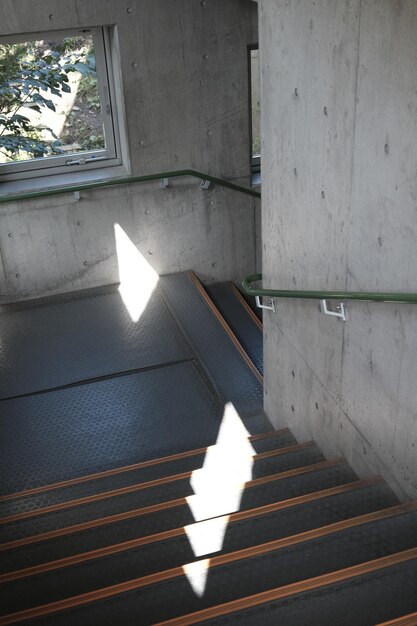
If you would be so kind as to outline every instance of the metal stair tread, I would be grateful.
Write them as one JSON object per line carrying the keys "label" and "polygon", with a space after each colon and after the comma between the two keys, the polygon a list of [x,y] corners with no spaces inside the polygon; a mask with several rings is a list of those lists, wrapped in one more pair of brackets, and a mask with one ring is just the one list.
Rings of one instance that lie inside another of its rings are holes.
{"label": "metal stair tread", "polygon": [[[323,518],[334,522],[396,505],[395,498],[390,498],[391,493],[384,484],[381,478],[376,477],[372,479],[358,481],[280,502],[275,502],[264,506],[237,512],[216,519],[227,519],[228,533],[224,540],[230,552],[230,533],[236,534],[234,546],[242,547],[243,540],[242,525],[246,523],[256,523],[257,537],[265,537],[265,532],[260,531],[264,519],[277,520],[277,526],[273,533],[273,538],[288,536],[297,528],[299,533],[311,528],[312,513],[317,509],[320,513],[323,506]],[[203,521],[192,524],[188,527],[181,527],[160,533],[135,538],[125,542],[108,545],[89,552],[77,554],[66,558],[0,575],[0,583],[8,582],[83,563],[89,560],[106,557],[151,545],[158,547],[164,542],[164,551],[169,543],[175,540],[184,540],[191,549],[186,532],[199,525],[208,523]],[[285,514],[292,521],[283,524]],[[144,566],[149,567],[148,560],[144,559]],[[334,518],[328,512],[335,509]],[[352,508],[347,507],[352,499]],[[287,530],[291,527],[291,533]]]}
{"label": "metal stair tread", "polygon": [[[365,577],[379,574],[381,570],[393,570],[397,566],[410,563],[414,566],[415,574],[417,580],[417,547],[406,551],[357,565],[285,586],[269,590],[265,592],[251,596],[244,597],[234,601],[213,607],[191,614],[160,622],[153,626],[190,626],[195,623],[217,625],[227,623],[233,613],[239,612],[239,623],[247,625],[254,623],[259,616],[250,615],[250,620],[245,622],[243,618],[244,612],[254,607],[260,607],[273,602],[278,604],[280,600],[305,596],[309,593],[323,596],[324,592],[339,584],[354,583]],[[276,624],[276,616],[272,617],[274,621],[266,620],[267,614],[263,609],[262,614],[264,618],[263,624],[270,626]],[[298,621],[292,621],[291,626],[299,625],[300,613],[295,611],[292,604],[291,609]],[[343,623],[347,626],[351,626],[352,615],[350,611],[347,615],[348,622]],[[359,624],[357,614],[355,620],[355,625]],[[317,621],[313,621],[309,624],[318,623]],[[325,622],[319,621],[321,626]],[[328,624],[335,624],[333,620]],[[413,602],[417,602],[416,596]],[[286,620],[284,624],[290,624]],[[337,621],[338,626],[342,623]],[[222,619],[223,614],[226,619]]]}
{"label": "metal stair tread", "polygon": [[[237,485],[243,490],[248,483],[232,471],[228,474],[225,467],[222,482],[220,476],[201,468],[193,471],[156,480],[132,485],[114,491],[101,493],[78,500],[66,502],[37,510],[30,511],[0,520],[3,539],[9,541],[27,536],[62,528],[75,523],[81,523],[100,518],[109,513],[116,514],[140,507],[147,507],[182,498],[195,498],[195,482],[200,479],[207,484],[210,492],[221,489],[224,484]],[[304,444],[270,451],[251,457],[253,478],[249,483],[279,473],[321,462],[324,458],[312,441]]]}
{"label": "metal stair tread", "polygon": [[406,615],[401,616],[393,619],[387,622],[380,623],[373,626],[415,626],[417,623],[417,612]]}
{"label": "metal stair tread", "polygon": [[[179,499],[168,503],[138,509],[124,514],[112,516],[38,535],[27,537],[0,545],[0,551],[6,553],[1,562],[1,573],[45,562],[45,554],[49,555],[48,560],[66,557],[78,552],[95,549],[109,544],[115,532],[120,541],[171,530],[195,522],[186,499]],[[341,458],[259,479],[247,487],[239,507],[242,511],[279,501],[285,501],[289,499],[355,481],[357,477]],[[80,543],[81,549],[77,548]]]}
{"label": "metal stair tread", "polygon": [[[170,275],[169,281],[161,276],[160,282],[164,297],[179,326],[195,351],[199,359],[203,361],[207,372],[214,386],[225,402],[231,402],[241,417],[249,416],[263,408],[263,390],[261,377],[252,362],[243,350],[239,350],[236,339],[207,295],[193,272]],[[192,297],[193,306],[191,310],[187,303],[187,298]],[[218,333],[218,325],[222,320],[223,334]],[[197,293],[200,297],[194,298]],[[205,332],[200,332],[203,327]]]}
{"label": "metal stair tread", "polygon": [[262,325],[240,295],[237,294],[233,283],[226,282],[224,283],[216,283],[205,286],[206,291],[214,303],[221,313],[261,375],[263,375],[263,340]]}
{"label": "metal stair tread", "polygon": [[[236,564],[241,575],[238,584],[239,592],[244,585],[242,566],[249,559],[248,566],[258,570],[257,579],[250,576],[245,580],[254,586],[255,581],[263,587],[265,583],[262,578],[262,565],[255,566],[254,560],[275,553],[294,560],[291,550],[296,546],[298,551],[307,549],[318,552],[317,565],[326,572],[326,565],[320,564],[322,551],[326,541],[331,543],[330,551],[332,558],[343,559],[352,567],[351,560],[357,558],[362,559],[367,562],[386,555],[392,553],[388,550],[394,545],[393,553],[414,548],[417,538],[415,530],[417,523],[417,501],[342,521],[332,525],[308,531],[299,535],[289,537],[224,555],[211,557],[209,571],[212,579],[215,574],[224,575],[224,567],[232,567],[232,572],[227,575],[233,580],[234,564],[243,560],[242,565]],[[184,566],[103,588],[55,603],[45,605],[44,610],[46,614],[54,612],[63,605],[79,606],[88,596],[88,601],[101,600],[130,591],[150,586],[147,608],[143,607],[143,593],[135,612],[145,610],[147,623],[151,625],[155,621],[149,621],[149,614],[153,607],[157,615],[161,608],[157,599],[159,594],[163,593],[160,587],[166,580],[172,588],[168,611],[172,611],[172,607],[179,591],[175,579],[187,580]],[[360,551],[360,558],[351,548],[340,554],[342,537],[349,542],[349,537],[354,536],[353,529],[362,534],[361,541],[355,541],[356,552]],[[288,582],[288,567],[280,566],[278,562],[273,565],[284,573],[282,586],[286,586],[296,581]],[[226,590],[230,602],[230,586],[217,581],[214,596],[219,595],[220,590]],[[391,542],[388,547],[383,544],[375,546],[375,532],[379,538],[388,536]],[[404,527],[406,515],[413,516],[414,527]],[[199,606],[199,601],[191,602],[193,595],[187,595],[190,603]],[[42,614],[40,607],[34,610],[34,617]],[[307,578],[317,577],[317,571],[311,571]],[[180,592],[180,608],[185,599]],[[141,611],[141,620],[143,624],[144,615]],[[390,521],[392,528],[384,523]],[[158,587],[155,591],[153,585],[157,583]],[[289,554],[285,554],[285,549],[289,549]],[[298,575],[298,564],[295,568]],[[409,533],[405,539],[405,532]],[[398,532],[402,527],[402,533]],[[367,533],[369,537],[365,539]],[[417,547],[415,553],[417,557]]]}
{"label": "metal stair tread", "polygon": [[[4,518],[42,509],[52,505],[57,505],[84,497],[93,496],[132,485],[160,480],[168,480],[171,476],[193,471],[202,465],[206,455],[220,449],[217,444],[210,446],[148,462],[140,463],[92,475],[64,482],[57,485],[46,485],[45,487],[5,496],[0,499],[0,525]],[[298,445],[288,428],[283,430],[247,438],[257,454]]]}

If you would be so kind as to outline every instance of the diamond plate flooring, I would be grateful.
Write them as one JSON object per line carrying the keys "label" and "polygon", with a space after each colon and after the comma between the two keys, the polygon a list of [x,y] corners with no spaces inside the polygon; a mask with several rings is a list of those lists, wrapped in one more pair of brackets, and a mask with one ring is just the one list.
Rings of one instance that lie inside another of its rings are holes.
{"label": "diamond plate flooring", "polygon": [[253,319],[234,292],[232,283],[217,283],[206,287],[207,292],[222,314],[228,324],[233,330],[237,338],[259,371],[263,376],[263,334],[262,329]]}
{"label": "diamond plate flooring", "polygon": [[[248,367],[241,367],[242,360],[226,332],[218,332],[218,322],[194,284],[188,273],[182,273],[161,278],[161,284],[165,299],[199,358],[204,362],[212,381],[222,398],[226,401],[231,401],[241,416],[248,415],[258,412],[263,402],[263,386]],[[193,302],[193,309],[189,309],[189,302]]]}
{"label": "diamond plate flooring", "polygon": [[125,371],[191,358],[193,354],[163,300],[159,289],[155,289],[139,322],[133,323],[116,287],[81,294],[71,299],[67,296],[47,299],[45,303],[41,301],[2,307],[0,314],[0,333],[2,340],[0,355],[0,398],[36,392]]}
{"label": "diamond plate flooring", "polygon": [[[0,314],[0,331],[2,338],[0,354],[0,493],[4,494],[185,450],[215,443],[227,401],[238,402],[239,388],[250,400],[249,418],[254,431],[268,430],[268,423],[262,415],[262,387],[194,287],[189,273],[161,278],[138,322],[132,321],[117,289],[112,287],[2,307]],[[180,287],[184,309],[179,315],[176,299],[171,296]],[[212,362],[223,362],[223,370],[213,371]]]}
{"label": "diamond plate flooring", "polygon": [[207,387],[194,363],[188,362],[163,368],[124,376],[43,394],[0,402],[1,453],[0,458],[0,490],[4,494],[103,470],[170,453],[173,448],[179,451],[198,447],[203,438],[210,444],[215,443],[223,412],[222,407]]}

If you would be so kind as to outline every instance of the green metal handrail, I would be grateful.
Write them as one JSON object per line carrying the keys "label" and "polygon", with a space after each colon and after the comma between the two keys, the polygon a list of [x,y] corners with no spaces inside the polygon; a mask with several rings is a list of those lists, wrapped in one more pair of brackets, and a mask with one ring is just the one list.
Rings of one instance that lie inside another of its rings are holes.
{"label": "green metal handrail", "polygon": [[339,292],[317,291],[283,290],[256,288],[252,288],[252,283],[257,282],[262,280],[262,274],[253,274],[245,278],[242,283],[243,288],[246,293],[251,296],[267,297],[272,298],[287,298],[310,299],[325,300],[356,301],[392,302],[417,304],[417,293],[395,293],[373,292]]}
{"label": "green metal handrail", "polygon": [[259,198],[261,197],[261,193],[250,188],[213,176],[191,169],[187,169],[153,174],[142,176],[132,176],[88,183],[59,187],[51,189],[0,196],[0,203],[44,197],[93,189],[144,182],[167,178],[174,178],[190,176],[205,181],[209,181],[224,187]]}

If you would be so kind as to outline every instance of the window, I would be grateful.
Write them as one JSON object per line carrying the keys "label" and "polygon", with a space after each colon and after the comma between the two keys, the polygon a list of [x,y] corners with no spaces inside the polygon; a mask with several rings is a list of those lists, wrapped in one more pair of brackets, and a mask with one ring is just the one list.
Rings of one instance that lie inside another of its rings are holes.
{"label": "window", "polygon": [[48,32],[10,39],[0,38],[0,181],[12,190],[32,187],[60,185],[99,178],[126,174],[126,142],[122,131],[124,127],[119,73],[115,59],[117,51],[114,28],[92,28],[79,30]]}
{"label": "window", "polygon": [[250,155],[251,161],[252,183],[253,186],[261,184],[260,172],[261,170],[261,121],[260,95],[260,73],[259,52],[257,44],[249,47],[248,53],[249,63],[249,87],[250,91],[249,95],[250,115],[250,139],[251,151]]}

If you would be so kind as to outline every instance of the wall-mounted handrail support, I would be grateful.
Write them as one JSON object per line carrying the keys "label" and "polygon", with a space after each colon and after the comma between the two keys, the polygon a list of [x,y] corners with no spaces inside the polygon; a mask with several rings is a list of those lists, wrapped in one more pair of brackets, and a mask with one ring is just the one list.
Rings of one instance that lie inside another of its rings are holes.
{"label": "wall-mounted handrail support", "polygon": [[274,300],[273,299],[269,299],[269,304],[263,304],[260,296],[255,296],[255,300],[257,308],[265,310],[269,310],[274,312],[275,313],[276,312]]}
{"label": "wall-mounted handrail support", "polygon": [[344,303],[337,303],[335,310],[328,309],[327,300],[323,299],[321,302],[321,310],[324,314],[338,318],[345,322],[347,321],[346,309]]}

